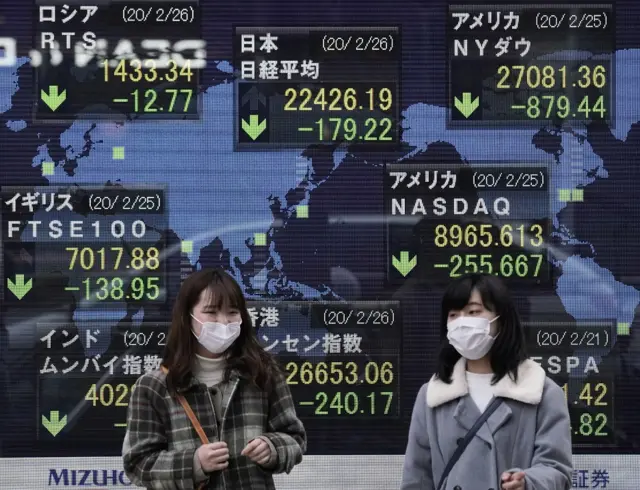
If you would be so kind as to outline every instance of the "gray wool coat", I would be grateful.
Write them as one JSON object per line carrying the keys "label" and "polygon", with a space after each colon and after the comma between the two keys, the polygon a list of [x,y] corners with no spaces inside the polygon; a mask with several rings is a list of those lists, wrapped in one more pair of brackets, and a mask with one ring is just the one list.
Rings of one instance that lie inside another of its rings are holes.
{"label": "gray wool coat", "polygon": [[[569,413],[563,390],[547,377],[542,367],[532,360],[526,360],[519,366],[517,384],[507,375],[494,386],[494,396],[503,398],[503,402],[480,429],[452,470],[443,486],[443,490],[501,490],[500,477],[503,472],[525,471],[526,490],[567,490],[571,489],[572,452]],[[445,467],[457,446],[457,442],[463,438],[481,414],[468,393],[465,371],[467,360],[461,359],[454,367],[451,385],[434,378],[421,388],[414,406],[404,464],[401,490],[436,490]]]}

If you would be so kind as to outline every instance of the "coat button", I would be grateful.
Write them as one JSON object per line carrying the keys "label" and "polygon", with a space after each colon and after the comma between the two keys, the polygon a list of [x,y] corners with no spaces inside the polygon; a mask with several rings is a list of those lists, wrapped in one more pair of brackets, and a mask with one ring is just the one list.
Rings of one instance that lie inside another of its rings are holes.
{"label": "coat button", "polygon": [[456,485],[453,490],[462,490],[460,486],[458,485]]}
{"label": "coat button", "polygon": [[463,438],[458,438],[456,441],[457,445],[459,445],[463,442]]}

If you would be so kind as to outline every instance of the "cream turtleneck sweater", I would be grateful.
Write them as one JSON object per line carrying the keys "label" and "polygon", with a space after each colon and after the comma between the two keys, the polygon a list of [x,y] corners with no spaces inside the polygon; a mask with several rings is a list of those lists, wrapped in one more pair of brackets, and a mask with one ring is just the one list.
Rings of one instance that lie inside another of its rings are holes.
{"label": "cream turtleneck sweater", "polygon": [[225,367],[226,367],[226,360],[224,357],[214,358],[207,358],[196,354],[196,357],[193,363],[193,373],[196,378],[210,388],[219,384],[223,380]]}

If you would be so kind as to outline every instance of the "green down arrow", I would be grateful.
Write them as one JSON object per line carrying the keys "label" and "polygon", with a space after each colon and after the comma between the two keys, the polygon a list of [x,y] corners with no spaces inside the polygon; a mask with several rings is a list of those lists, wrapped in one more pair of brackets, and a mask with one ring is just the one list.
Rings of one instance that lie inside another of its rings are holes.
{"label": "green down arrow", "polygon": [[7,280],[7,286],[10,291],[20,300],[31,290],[32,286],[32,281],[30,278],[25,284],[25,276],[21,274],[15,275],[15,281],[12,281],[9,277]]}
{"label": "green down arrow", "polygon": [[462,100],[461,100],[454,96],[454,104],[456,108],[462,115],[466,118],[470,117],[473,113],[479,106],[479,96],[472,100],[472,94],[468,92],[462,93]]}
{"label": "green down arrow", "polygon": [[406,277],[413,269],[417,264],[417,256],[415,256],[409,261],[409,251],[401,251],[399,260],[394,256],[392,256],[392,264],[402,275]]}
{"label": "green down arrow", "polygon": [[48,86],[49,91],[48,93],[41,89],[41,100],[45,103],[54,113],[66,99],[66,89],[59,93],[59,86]]}
{"label": "green down arrow", "polygon": [[52,436],[56,436],[63,430],[67,423],[67,416],[65,415],[60,420],[60,415],[59,411],[51,411],[48,419],[44,414],[41,418],[42,425],[50,432]]}
{"label": "green down arrow", "polygon": [[242,128],[248,136],[255,140],[261,135],[266,128],[267,124],[266,119],[259,123],[259,115],[250,115],[248,124],[243,118],[242,123]]}

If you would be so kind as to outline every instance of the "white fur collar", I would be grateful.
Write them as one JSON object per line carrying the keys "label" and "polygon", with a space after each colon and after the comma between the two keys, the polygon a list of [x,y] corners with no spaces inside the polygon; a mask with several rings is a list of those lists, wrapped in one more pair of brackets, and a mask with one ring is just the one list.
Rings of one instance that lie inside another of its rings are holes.
{"label": "white fur collar", "polygon": [[[541,401],[546,375],[544,369],[536,362],[529,359],[522,362],[518,368],[517,383],[514,383],[509,375],[504,376],[494,387],[494,396],[508,398],[529,404],[537,405]],[[448,384],[433,376],[427,386],[427,405],[432,408],[468,394],[468,388],[466,378],[466,360],[462,358],[455,364],[452,374],[452,382]]]}

